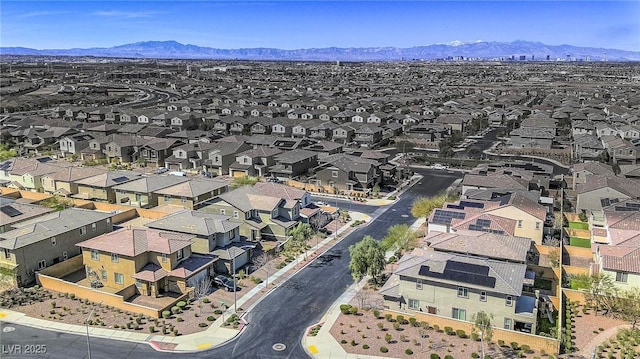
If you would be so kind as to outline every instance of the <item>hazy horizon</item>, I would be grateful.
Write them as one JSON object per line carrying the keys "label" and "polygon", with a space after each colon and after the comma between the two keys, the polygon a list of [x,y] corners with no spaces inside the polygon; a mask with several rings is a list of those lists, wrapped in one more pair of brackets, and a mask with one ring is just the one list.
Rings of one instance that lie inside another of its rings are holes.
{"label": "hazy horizon", "polygon": [[257,48],[274,48],[286,50],[333,47],[391,47],[406,48],[435,44],[449,44],[455,41],[469,42],[480,41],[512,42],[517,40],[541,42],[547,45],[562,45],[640,51],[640,1],[416,1],[241,1],[188,1],[184,2],[146,1],[71,1],[3,1],[0,16],[0,42],[2,47],[25,47],[39,49],[61,49],[117,46],[136,42],[173,40],[185,44],[224,49]]}

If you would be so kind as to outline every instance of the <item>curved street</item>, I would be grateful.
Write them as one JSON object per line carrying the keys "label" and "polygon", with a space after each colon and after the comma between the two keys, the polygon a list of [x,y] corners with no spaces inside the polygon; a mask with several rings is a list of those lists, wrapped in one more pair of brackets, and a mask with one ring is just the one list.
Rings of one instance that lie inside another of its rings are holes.
{"label": "curved street", "polygon": [[[318,322],[333,303],[354,281],[347,268],[349,261],[348,247],[361,239],[364,235],[370,235],[377,239],[381,239],[391,225],[404,223],[410,224],[415,220],[410,213],[411,203],[420,196],[432,196],[450,186],[463,173],[417,169],[425,178],[410,188],[392,206],[378,207],[371,213],[372,222],[345,237],[332,248],[292,276],[286,283],[275,289],[248,311],[244,318],[248,323],[242,334],[226,344],[204,352],[189,354],[189,357],[206,358],[305,358],[309,356],[301,345],[301,340],[306,328]],[[60,333],[19,326],[13,326],[15,330],[1,334],[3,346],[14,344],[47,344],[47,358],[88,358],[86,337]],[[119,342],[98,338],[91,338],[91,358],[138,357],[149,357],[160,358],[181,355],[177,353],[167,353],[155,352],[149,345],[126,342]],[[273,349],[273,345],[278,343],[284,344],[284,350],[278,351]],[[13,357],[4,352],[3,357]]]}

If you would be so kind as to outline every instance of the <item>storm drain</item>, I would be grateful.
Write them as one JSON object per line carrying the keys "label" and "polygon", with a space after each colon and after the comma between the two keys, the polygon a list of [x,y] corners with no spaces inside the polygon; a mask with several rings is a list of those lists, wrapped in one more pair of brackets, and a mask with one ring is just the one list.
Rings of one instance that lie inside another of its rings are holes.
{"label": "storm drain", "polygon": [[273,350],[278,351],[282,351],[286,349],[286,345],[282,343],[277,343],[272,346],[272,348]]}

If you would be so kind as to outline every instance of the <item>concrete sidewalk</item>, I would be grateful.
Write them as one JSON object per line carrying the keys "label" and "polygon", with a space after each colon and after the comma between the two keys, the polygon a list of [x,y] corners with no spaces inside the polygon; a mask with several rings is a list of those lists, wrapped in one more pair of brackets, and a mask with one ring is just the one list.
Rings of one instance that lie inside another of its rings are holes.
{"label": "concrete sidewalk", "polygon": [[[242,329],[234,329],[224,326],[224,320],[234,313],[233,306],[229,307],[223,315],[218,318],[204,331],[186,335],[168,336],[89,326],[88,331],[90,336],[116,340],[121,340],[140,343],[147,343],[157,350],[162,351],[181,352],[186,353],[206,350],[220,345],[231,340],[241,333]],[[371,216],[357,212],[350,212],[351,221],[342,226],[337,232],[327,237],[305,253],[298,256],[297,260],[293,261],[286,266],[269,276],[268,284],[276,283],[279,278],[285,281],[311,262],[311,259],[303,266],[296,268],[307,257],[311,257],[317,248],[328,250],[335,244],[338,237],[350,229],[351,224],[357,220],[370,222]],[[3,326],[8,323],[86,336],[87,332],[87,327],[83,325],[68,324],[40,319],[27,316],[25,314],[7,309],[0,309],[0,320]],[[249,307],[243,312],[237,314],[242,318],[248,312],[277,286],[266,288],[267,280],[252,289],[237,300],[236,305],[239,308],[252,301]]]}

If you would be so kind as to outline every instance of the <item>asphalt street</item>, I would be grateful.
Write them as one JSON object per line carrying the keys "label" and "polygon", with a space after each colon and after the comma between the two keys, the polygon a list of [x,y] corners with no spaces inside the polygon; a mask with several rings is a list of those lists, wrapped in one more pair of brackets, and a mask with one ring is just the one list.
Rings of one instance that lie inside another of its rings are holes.
{"label": "asphalt street", "polygon": [[[426,175],[424,179],[405,192],[393,205],[369,209],[373,222],[358,229],[345,237],[333,247],[257,303],[244,318],[249,323],[242,334],[227,344],[205,352],[189,354],[189,358],[291,358],[298,359],[308,357],[300,342],[306,328],[318,322],[332,304],[354,281],[348,270],[349,254],[347,248],[368,234],[380,240],[391,225],[402,223],[410,224],[415,220],[410,213],[411,203],[420,196],[431,196],[447,188],[456,179],[461,177],[463,173],[420,169],[416,172]],[[86,337],[11,325],[14,330],[0,333],[0,341],[3,350],[13,345],[47,344],[47,353],[42,358],[88,358]],[[150,358],[174,357],[181,354],[163,353],[156,352],[147,345],[93,338],[91,338],[91,358],[123,358],[127,357]],[[272,346],[279,342],[287,346],[281,351],[275,351]],[[2,352],[2,358],[21,357]]]}

